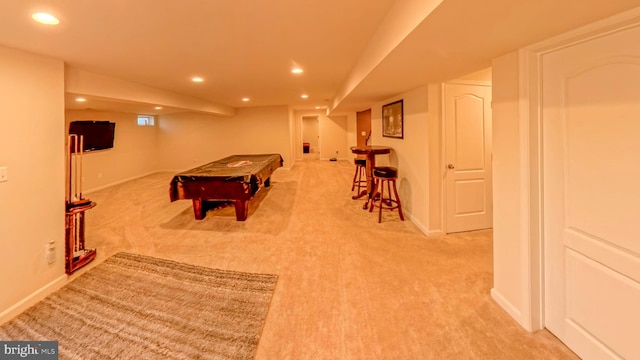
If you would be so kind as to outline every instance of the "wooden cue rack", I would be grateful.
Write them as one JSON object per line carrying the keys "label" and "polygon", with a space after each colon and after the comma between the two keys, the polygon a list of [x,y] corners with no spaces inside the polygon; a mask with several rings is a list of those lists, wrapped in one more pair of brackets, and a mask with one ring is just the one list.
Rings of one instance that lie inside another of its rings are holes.
{"label": "wooden cue rack", "polygon": [[68,138],[67,155],[67,179],[65,201],[65,271],[69,275],[91,262],[96,256],[96,249],[85,249],[85,212],[90,209],[96,206],[96,203],[84,198],[82,194],[82,170],[83,144],[84,139],[82,135],[70,134]]}

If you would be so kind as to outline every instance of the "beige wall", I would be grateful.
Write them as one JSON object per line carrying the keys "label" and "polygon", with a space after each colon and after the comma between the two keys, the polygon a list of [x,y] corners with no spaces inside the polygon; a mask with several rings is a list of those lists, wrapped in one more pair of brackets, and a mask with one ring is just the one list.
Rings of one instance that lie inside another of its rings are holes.
{"label": "beige wall", "polygon": [[[0,183],[0,282],[2,286],[0,293],[0,322],[15,314],[15,310],[21,310],[19,302],[37,299],[38,291],[65,281],[64,268],[64,220],[65,180],[64,65],[62,61],[45,58],[6,48],[0,46],[0,129],[0,166],[8,167],[8,181]],[[45,245],[50,241],[55,241],[57,251],[56,262],[50,266],[45,259]]]}
{"label": "beige wall", "polygon": [[492,68],[490,67],[485,69],[460,77],[455,80],[477,81],[490,82],[492,79]]}
{"label": "beige wall", "polygon": [[287,166],[290,168],[297,159],[298,161],[298,150],[300,153],[299,155],[302,159],[302,152],[301,145],[295,141],[297,141],[297,134],[296,130],[298,125],[296,121],[296,117],[294,108],[288,107],[288,127],[289,131],[288,135],[289,145],[289,156],[291,157],[291,161]]}
{"label": "beige wall", "polygon": [[184,113],[158,116],[158,170],[180,171],[204,164],[232,154],[259,153],[280,153],[284,160],[284,167],[290,167],[293,159],[290,149],[290,123],[288,106],[248,108],[238,109],[235,116],[224,117],[198,113]]}
{"label": "beige wall", "polygon": [[320,122],[320,136],[321,148],[320,159],[326,159],[335,158],[340,159],[344,159],[349,157],[350,152],[347,145],[347,116],[327,116],[324,120]]}
{"label": "beige wall", "polygon": [[428,221],[426,224],[426,234],[435,236],[444,234],[443,201],[443,183],[446,170],[442,163],[443,159],[442,131],[442,99],[443,93],[441,84],[430,84],[428,87],[428,110],[427,114],[428,128],[428,170],[429,174],[428,181],[428,202],[429,212]]}
{"label": "beige wall", "polygon": [[111,149],[95,151],[85,153],[83,157],[83,189],[85,193],[121,182],[146,175],[157,170],[156,137],[156,126],[137,126],[137,114],[94,111],[75,111],[65,111],[67,126],[70,121],[81,120],[108,120],[116,124],[115,129],[114,147]]}
{"label": "beige wall", "polygon": [[519,89],[519,54],[515,52],[493,60],[493,184],[494,226],[493,235],[494,285],[491,292],[494,299],[522,325],[527,328],[529,315],[527,289],[530,280],[526,268],[528,250],[524,241],[527,237],[524,233],[528,225],[522,220],[527,214],[525,207],[529,206],[525,198],[526,189],[522,186],[527,180],[527,170],[528,165],[526,133],[528,132],[521,123],[519,111],[521,96]]}
{"label": "beige wall", "polygon": [[[429,115],[429,98],[427,85],[419,88],[409,91],[372,106],[372,145],[381,145],[393,147],[392,153],[388,155],[377,156],[376,165],[390,165],[398,168],[398,191],[402,202],[403,210],[424,233],[429,233],[429,182],[431,178],[429,172],[429,122],[436,119]],[[403,100],[404,114],[404,139],[382,137],[382,105],[401,99]]]}
{"label": "beige wall", "polygon": [[351,152],[349,147],[357,145],[357,118],[356,113],[350,113],[346,115],[347,119],[346,118],[347,123],[346,138],[347,148],[346,150],[348,154],[344,157],[350,160],[354,159],[357,156]]}

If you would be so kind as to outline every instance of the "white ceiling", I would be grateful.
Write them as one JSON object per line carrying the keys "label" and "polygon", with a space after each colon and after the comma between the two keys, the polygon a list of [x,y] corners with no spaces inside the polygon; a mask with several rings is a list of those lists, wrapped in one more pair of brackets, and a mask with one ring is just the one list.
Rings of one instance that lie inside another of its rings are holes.
{"label": "white ceiling", "polygon": [[[384,38],[385,33],[395,30],[384,26],[399,16],[415,19],[415,14],[402,14],[399,9],[411,9],[411,4],[439,0],[244,0],[0,0],[0,45],[11,47],[63,60],[70,67],[146,85],[232,107],[287,105],[300,109],[337,105],[336,111],[363,110],[372,104],[426,83],[444,81],[490,66],[492,58],[571,29],[640,5],[639,0],[446,0],[423,20],[396,46],[387,49],[374,66],[362,67],[369,50],[377,45],[369,40]],[[152,104],[138,104],[108,99],[93,99],[92,105],[69,102],[68,107],[109,108],[115,110],[136,112]],[[61,25],[49,27],[33,22],[30,15],[37,11],[49,11],[60,18]],[[306,71],[297,77],[289,72],[293,66],[300,66]],[[202,76],[206,82],[199,84],[190,83],[191,76]],[[251,98],[250,103],[241,102],[242,96]],[[302,93],[309,94],[308,100],[299,98]]]}

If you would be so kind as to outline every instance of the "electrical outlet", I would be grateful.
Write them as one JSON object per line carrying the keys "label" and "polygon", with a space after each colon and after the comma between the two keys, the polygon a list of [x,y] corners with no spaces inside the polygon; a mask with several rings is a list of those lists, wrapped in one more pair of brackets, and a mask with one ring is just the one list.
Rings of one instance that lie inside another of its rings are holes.
{"label": "electrical outlet", "polygon": [[45,245],[45,256],[48,264],[53,264],[56,260],[56,252],[55,241],[51,240],[53,241],[51,241]]}
{"label": "electrical outlet", "polygon": [[6,166],[2,166],[1,168],[0,166],[0,182],[4,182],[8,181],[8,177],[7,168]]}

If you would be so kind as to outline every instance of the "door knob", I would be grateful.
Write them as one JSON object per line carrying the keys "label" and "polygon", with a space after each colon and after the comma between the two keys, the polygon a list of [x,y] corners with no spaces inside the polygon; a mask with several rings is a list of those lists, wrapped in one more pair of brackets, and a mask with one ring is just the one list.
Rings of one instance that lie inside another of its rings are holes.
{"label": "door knob", "polygon": [[453,169],[456,167],[452,164],[448,164],[447,167],[449,169]]}

